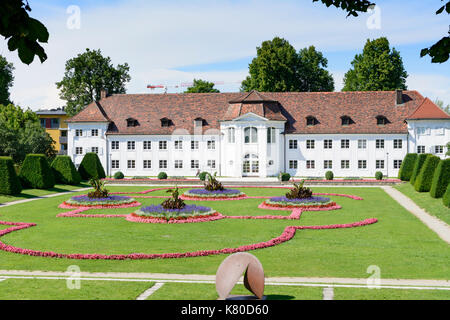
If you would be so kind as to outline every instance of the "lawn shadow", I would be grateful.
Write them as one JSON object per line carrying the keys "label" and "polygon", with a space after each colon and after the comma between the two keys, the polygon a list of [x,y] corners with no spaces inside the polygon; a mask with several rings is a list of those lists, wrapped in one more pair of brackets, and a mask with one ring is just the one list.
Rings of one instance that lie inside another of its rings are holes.
{"label": "lawn shadow", "polygon": [[267,301],[268,300],[294,300],[295,298],[294,296],[286,295],[265,295]]}

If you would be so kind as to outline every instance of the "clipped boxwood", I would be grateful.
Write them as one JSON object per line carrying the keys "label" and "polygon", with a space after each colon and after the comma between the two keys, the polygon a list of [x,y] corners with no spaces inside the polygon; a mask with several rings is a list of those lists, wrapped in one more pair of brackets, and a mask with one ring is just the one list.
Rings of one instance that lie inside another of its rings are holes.
{"label": "clipped boxwood", "polygon": [[160,172],[158,175],[158,179],[161,180],[166,180],[168,177],[167,173],[163,172]]}
{"label": "clipped boxwood", "polygon": [[383,173],[379,171],[378,170],[375,174],[375,179],[379,181],[383,180]]}
{"label": "clipped boxwood", "polygon": [[27,188],[42,189],[48,189],[54,187],[55,183],[55,178],[52,170],[44,154],[28,154],[25,159],[21,168],[19,176],[23,187]]}
{"label": "clipped boxwood", "polygon": [[0,157],[0,194],[11,195],[15,195],[20,194],[22,190],[22,186],[18,177],[15,170],[13,161],[11,157]]}
{"label": "clipped boxwood", "polygon": [[447,189],[443,196],[443,202],[444,206],[449,207],[450,209],[450,183],[447,187]]}
{"label": "clipped boxwood", "polygon": [[86,153],[79,167],[78,171],[80,174],[82,179],[85,180],[89,180],[93,178],[96,179],[103,179],[106,177],[104,169],[97,154],[95,153]]}
{"label": "clipped boxwood", "polygon": [[419,174],[416,179],[414,186],[415,190],[419,192],[428,192],[430,191],[435,171],[440,161],[439,157],[432,155],[428,155],[421,169]]}
{"label": "clipped boxwood", "polygon": [[81,181],[81,177],[71,159],[69,156],[60,155],[56,157],[53,161],[51,165],[55,177],[55,181],[58,183],[72,185],[78,185]]}
{"label": "clipped boxwood", "polygon": [[450,158],[440,161],[437,167],[433,178],[431,187],[430,192],[431,197],[436,198],[441,198],[444,194],[448,185],[450,182]]}
{"label": "clipped boxwood", "polygon": [[290,180],[291,179],[291,175],[288,173],[280,173],[280,179],[282,182],[286,182]]}
{"label": "clipped boxwood", "polygon": [[120,171],[119,171],[115,173],[113,177],[115,178],[113,179],[120,180],[121,180],[125,178],[124,174]]}
{"label": "clipped boxwood", "polygon": [[332,180],[334,179],[334,175],[332,171],[327,171],[325,175],[326,180]]}
{"label": "clipped boxwood", "polygon": [[202,181],[205,181],[208,174],[208,172],[202,172],[198,175],[200,177],[198,178]]}
{"label": "clipped boxwood", "polygon": [[429,154],[419,154],[416,160],[412,174],[410,178],[410,183],[414,186],[415,181],[420,172],[421,169],[425,161]]}
{"label": "clipped boxwood", "polygon": [[410,181],[414,168],[418,155],[417,153],[412,153],[406,155],[402,163],[401,167],[399,171],[398,178],[402,181]]}

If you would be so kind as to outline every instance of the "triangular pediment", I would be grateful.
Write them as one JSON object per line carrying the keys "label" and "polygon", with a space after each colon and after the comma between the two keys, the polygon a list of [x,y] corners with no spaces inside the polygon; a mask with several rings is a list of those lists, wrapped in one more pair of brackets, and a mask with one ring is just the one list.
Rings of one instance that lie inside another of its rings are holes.
{"label": "triangular pediment", "polygon": [[237,121],[268,121],[268,119],[260,116],[256,114],[250,112],[234,119],[232,120]]}

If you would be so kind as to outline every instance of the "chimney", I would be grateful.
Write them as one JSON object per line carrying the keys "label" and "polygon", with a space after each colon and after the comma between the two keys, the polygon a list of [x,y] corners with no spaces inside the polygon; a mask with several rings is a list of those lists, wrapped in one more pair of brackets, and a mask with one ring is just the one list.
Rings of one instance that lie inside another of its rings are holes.
{"label": "chimney", "polygon": [[404,103],[403,98],[403,90],[399,89],[398,89],[396,91],[396,105],[400,105]]}
{"label": "chimney", "polygon": [[101,91],[100,98],[101,100],[106,98],[108,95],[108,93],[106,89],[102,89]]}

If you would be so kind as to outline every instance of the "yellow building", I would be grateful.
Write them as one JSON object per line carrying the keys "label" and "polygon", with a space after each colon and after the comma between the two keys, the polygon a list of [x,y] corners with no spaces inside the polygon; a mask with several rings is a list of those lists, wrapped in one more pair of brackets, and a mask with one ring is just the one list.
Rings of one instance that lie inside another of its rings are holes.
{"label": "yellow building", "polygon": [[69,118],[63,108],[57,108],[59,109],[44,110],[40,110],[36,112],[40,119],[41,125],[52,138],[56,143],[55,148],[59,154],[67,155],[67,125],[66,120]]}

